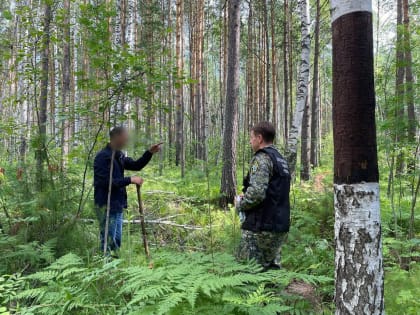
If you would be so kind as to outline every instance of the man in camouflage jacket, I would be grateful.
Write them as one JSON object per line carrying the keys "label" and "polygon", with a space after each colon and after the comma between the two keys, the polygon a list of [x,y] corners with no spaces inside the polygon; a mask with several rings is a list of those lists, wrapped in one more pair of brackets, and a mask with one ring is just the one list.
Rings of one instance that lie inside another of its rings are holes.
{"label": "man in camouflage jacket", "polygon": [[254,259],[263,266],[264,270],[280,268],[280,254],[281,246],[285,240],[290,226],[290,204],[289,200],[290,182],[290,176],[287,163],[273,144],[275,136],[275,128],[271,123],[263,122],[251,128],[250,143],[254,153],[248,174],[244,181],[244,194],[237,199],[236,207],[241,216],[242,226],[242,236],[237,255],[239,259]]}

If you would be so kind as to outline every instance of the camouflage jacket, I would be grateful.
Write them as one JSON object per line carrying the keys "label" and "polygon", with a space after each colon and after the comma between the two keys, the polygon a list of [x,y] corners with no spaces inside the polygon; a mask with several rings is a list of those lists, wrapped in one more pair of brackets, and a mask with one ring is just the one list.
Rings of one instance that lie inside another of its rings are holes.
{"label": "camouflage jacket", "polygon": [[269,184],[270,179],[273,174],[273,163],[270,157],[267,153],[263,152],[259,152],[255,154],[250,163],[249,176],[249,185],[241,201],[237,205],[237,210],[240,212],[245,212],[251,209],[255,206],[263,202],[266,196],[266,192]]}

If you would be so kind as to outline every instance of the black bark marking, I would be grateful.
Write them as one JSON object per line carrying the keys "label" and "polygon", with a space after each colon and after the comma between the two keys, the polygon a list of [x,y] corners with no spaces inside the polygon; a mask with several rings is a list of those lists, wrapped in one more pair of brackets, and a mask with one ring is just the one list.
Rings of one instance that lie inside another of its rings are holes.
{"label": "black bark marking", "polygon": [[368,12],[355,12],[341,16],[333,22],[333,117],[335,162],[334,169],[334,182],[340,184],[344,183],[377,182],[378,178],[375,117],[375,93],[373,75],[373,53],[372,14]]}

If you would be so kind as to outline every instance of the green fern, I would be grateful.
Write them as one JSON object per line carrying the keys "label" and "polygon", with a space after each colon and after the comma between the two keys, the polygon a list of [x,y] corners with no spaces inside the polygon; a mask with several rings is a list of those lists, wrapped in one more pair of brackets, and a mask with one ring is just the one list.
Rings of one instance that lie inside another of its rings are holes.
{"label": "green fern", "polygon": [[[257,264],[238,264],[231,255],[219,254],[213,255],[164,253],[155,258],[155,267],[151,269],[144,266],[122,267],[122,261],[116,260],[106,263],[100,260],[87,267],[78,256],[71,254],[65,255],[43,270],[23,278],[26,289],[21,291],[15,299],[21,303],[20,314],[106,314],[146,314],[150,315],[221,314],[274,314],[288,311],[287,296],[283,296],[281,292],[291,279],[296,278],[311,282],[317,282],[326,280],[311,276],[277,271],[261,273]],[[277,289],[268,289],[272,283],[276,284]]]}

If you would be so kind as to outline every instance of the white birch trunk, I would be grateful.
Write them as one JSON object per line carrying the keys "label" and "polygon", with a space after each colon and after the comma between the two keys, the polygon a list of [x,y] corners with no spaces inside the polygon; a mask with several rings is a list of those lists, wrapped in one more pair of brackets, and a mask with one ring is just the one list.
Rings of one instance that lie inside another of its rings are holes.
{"label": "white birch trunk", "polygon": [[336,315],[347,314],[383,314],[383,261],[382,257],[381,236],[379,190],[379,183],[352,184],[334,185],[335,227],[334,225],[336,246],[335,255],[335,279],[341,279],[340,283],[336,283],[336,300],[340,300],[341,307],[336,310]]}
{"label": "white birch trunk", "polygon": [[333,93],[334,155],[334,183],[335,233],[335,293],[336,315],[348,314],[367,315],[384,315],[383,288],[383,264],[381,240],[381,228],[376,139],[375,112],[375,97],[373,59],[372,10],[371,0],[331,0],[333,39]]}
{"label": "white birch trunk", "polygon": [[293,122],[290,129],[287,144],[287,157],[292,175],[295,171],[296,161],[297,157],[298,143],[302,128],[302,121],[308,92],[310,65],[310,35],[309,31],[310,25],[309,0],[299,0],[299,4],[301,19],[301,58],[299,72],[299,77],[297,89],[297,99],[295,112],[293,118]]}

